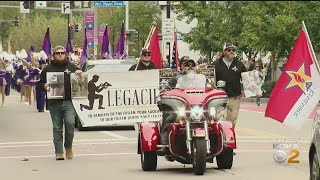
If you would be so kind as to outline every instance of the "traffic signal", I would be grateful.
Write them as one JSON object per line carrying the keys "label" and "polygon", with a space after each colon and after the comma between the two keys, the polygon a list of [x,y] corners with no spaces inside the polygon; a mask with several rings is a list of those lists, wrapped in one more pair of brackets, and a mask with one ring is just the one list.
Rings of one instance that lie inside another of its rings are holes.
{"label": "traffic signal", "polygon": [[15,17],[14,25],[17,26],[21,25],[20,24],[20,20],[19,17]]}
{"label": "traffic signal", "polygon": [[35,5],[35,1],[29,1],[29,5],[30,9],[34,9]]}
{"label": "traffic signal", "polygon": [[76,24],[75,27],[75,32],[79,32],[80,28],[78,24]]}
{"label": "traffic signal", "polygon": [[30,1],[23,1],[23,5],[24,9],[30,9]]}
{"label": "traffic signal", "polygon": [[138,42],[139,38],[139,32],[137,31],[135,31],[134,40],[134,42]]}
{"label": "traffic signal", "polygon": [[75,9],[75,1],[70,1],[70,9]]}

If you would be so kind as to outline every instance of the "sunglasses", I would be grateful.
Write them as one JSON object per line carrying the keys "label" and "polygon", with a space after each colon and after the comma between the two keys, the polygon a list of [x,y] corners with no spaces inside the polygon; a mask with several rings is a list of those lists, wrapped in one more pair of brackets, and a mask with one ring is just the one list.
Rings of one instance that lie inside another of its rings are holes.
{"label": "sunglasses", "polygon": [[188,63],[188,65],[186,62],[182,63],[185,67],[186,66],[191,67],[189,66],[195,67],[195,64],[193,63]]}
{"label": "sunglasses", "polygon": [[55,52],[56,55],[65,55],[67,53],[65,52]]}
{"label": "sunglasses", "polygon": [[234,50],[232,49],[228,49],[225,51],[230,52],[234,52]]}
{"label": "sunglasses", "polygon": [[144,53],[143,56],[148,57],[149,56],[150,58],[151,54],[152,53]]}

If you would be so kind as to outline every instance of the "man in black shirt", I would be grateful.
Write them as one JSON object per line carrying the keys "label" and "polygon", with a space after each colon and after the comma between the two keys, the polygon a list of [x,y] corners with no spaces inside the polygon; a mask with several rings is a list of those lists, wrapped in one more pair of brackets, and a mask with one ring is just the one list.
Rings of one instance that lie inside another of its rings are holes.
{"label": "man in black shirt", "polygon": [[215,65],[216,75],[216,83],[220,80],[225,81],[226,85],[224,89],[226,92],[228,96],[227,113],[226,120],[231,122],[233,124],[233,128],[235,127],[239,111],[240,105],[240,98],[242,94],[242,90],[240,81],[241,79],[241,74],[242,72],[246,72],[247,70],[243,63],[239,60],[234,58],[235,47],[234,45],[230,43],[226,43],[224,46],[223,50],[224,54],[217,60],[211,65]]}
{"label": "man in black shirt", "polygon": [[129,70],[129,71],[142,70],[157,69],[157,68],[153,62],[152,63],[150,56],[151,58],[151,53],[148,49],[144,48],[141,50],[140,59],[137,64],[132,65]]}
{"label": "man in black shirt", "polygon": [[71,92],[70,73],[74,73],[79,75],[83,72],[71,62],[67,61],[66,49],[62,46],[58,46],[54,48],[53,59],[49,65],[44,68],[41,73],[40,78],[39,86],[47,91],[49,87],[47,81],[47,72],[64,72],[64,89],[65,95],[64,99],[48,99],[49,109],[52,121],[53,127],[53,140],[55,148],[56,160],[64,160],[63,139],[63,126],[65,126],[65,137],[64,146],[66,150],[66,156],[68,160],[73,158],[72,144],[73,144],[75,122],[76,112],[73,105],[71,99]]}

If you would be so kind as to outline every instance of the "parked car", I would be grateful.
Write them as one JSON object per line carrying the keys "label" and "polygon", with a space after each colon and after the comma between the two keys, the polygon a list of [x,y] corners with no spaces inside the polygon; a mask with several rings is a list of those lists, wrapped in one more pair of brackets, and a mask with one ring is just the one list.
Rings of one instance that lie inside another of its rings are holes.
{"label": "parked car", "polygon": [[320,127],[319,129],[320,121],[320,110],[318,110],[315,117],[313,121],[312,130],[312,135],[311,142],[309,150],[309,160],[310,176],[310,180],[320,180],[320,167],[319,163],[320,147]]}

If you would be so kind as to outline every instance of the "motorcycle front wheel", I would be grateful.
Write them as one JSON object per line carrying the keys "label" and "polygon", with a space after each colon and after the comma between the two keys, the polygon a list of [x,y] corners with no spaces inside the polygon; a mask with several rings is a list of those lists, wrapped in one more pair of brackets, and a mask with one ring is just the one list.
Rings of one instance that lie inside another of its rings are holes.
{"label": "motorcycle front wheel", "polygon": [[195,138],[193,141],[193,170],[196,176],[197,175],[203,175],[206,169],[206,160],[207,156],[206,151],[206,143],[205,138]]}

